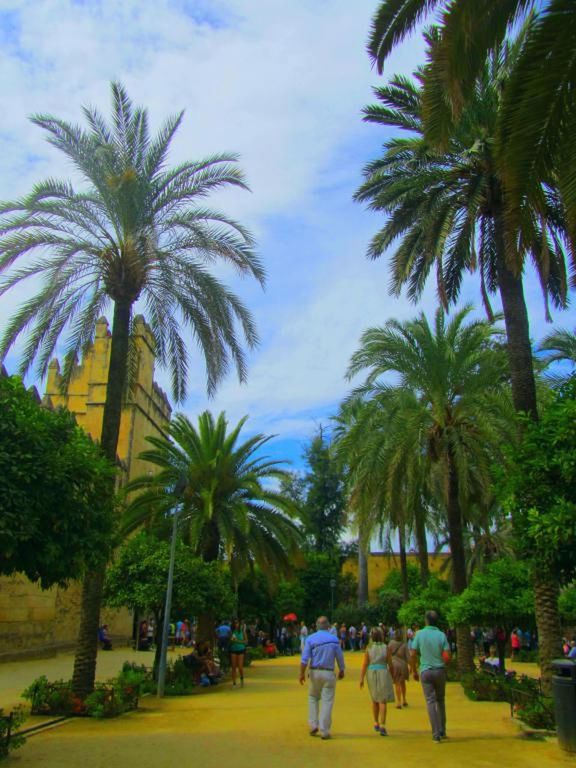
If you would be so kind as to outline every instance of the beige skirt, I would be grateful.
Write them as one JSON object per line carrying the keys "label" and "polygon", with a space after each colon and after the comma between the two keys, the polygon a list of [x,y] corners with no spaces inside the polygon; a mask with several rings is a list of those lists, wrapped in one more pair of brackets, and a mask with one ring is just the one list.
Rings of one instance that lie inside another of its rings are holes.
{"label": "beige skirt", "polygon": [[394,694],[392,680],[390,675],[388,669],[372,670],[368,669],[366,676],[368,687],[372,700],[379,703],[386,702],[394,702]]}

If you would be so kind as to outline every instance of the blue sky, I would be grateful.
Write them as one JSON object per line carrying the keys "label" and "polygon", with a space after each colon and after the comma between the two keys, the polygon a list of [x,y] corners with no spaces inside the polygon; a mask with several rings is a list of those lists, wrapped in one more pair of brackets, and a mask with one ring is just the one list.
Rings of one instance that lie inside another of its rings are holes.
{"label": "blue sky", "polygon": [[[269,452],[298,462],[302,447],[319,423],[326,421],[348,389],[343,373],[364,329],[393,317],[409,318],[419,311],[403,298],[393,299],[388,295],[386,258],[371,264],[364,256],[367,243],[381,221],[351,201],[363,164],[377,155],[385,133],[360,121],[360,109],[371,100],[371,87],[382,82],[372,70],[364,48],[375,0],[158,0],[3,0],[0,9],[0,54],[3,77],[3,114],[0,126],[0,198],[9,199],[24,193],[38,180],[47,176],[71,178],[71,169],[26,119],[33,112],[49,112],[78,122],[81,104],[94,104],[107,111],[111,79],[124,81],[134,101],[146,105],[156,127],[166,115],[185,108],[185,122],[174,144],[173,162],[222,151],[238,151],[253,193],[224,193],[212,203],[246,223],[256,235],[259,250],[268,272],[267,292],[229,276],[233,286],[254,311],[263,343],[250,357],[249,382],[242,387],[230,376],[211,403],[206,400],[204,371],[199,357],[194,357],[190,384],[191,396],[181,409],[193,417],[202,409],[225,410],[232,420],[250,414],[246,430],[278,434]],[[394,54],[384,74],[410,73],[423,58],[422,45],[417,35]],[[547,332],[537,280],[529,273],[526,285],[534,338]],[[1,301],[0,326],[35,287],[28,285]],[[432,284],[423,298],[421,309],[432,314],[436,303]],[[463,299],[479,303],[474,279],[464,285]],[[556,323],[572,328],[575,314],[571,311],[555,316]],[[17,350],[7,361],[9,370],[16,370]],[[159,370],[156,377],[168,390],[168,378]]]}

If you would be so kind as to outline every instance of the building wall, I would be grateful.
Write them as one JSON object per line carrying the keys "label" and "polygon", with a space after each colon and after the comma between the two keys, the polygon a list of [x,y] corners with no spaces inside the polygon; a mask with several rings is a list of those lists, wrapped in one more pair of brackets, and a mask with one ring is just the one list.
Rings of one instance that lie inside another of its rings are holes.
{"label": "building wall", "polygon": [[[21,575],[0,578],[0,654],[46,651],[74,645],[79,624],[81,593],[81,584],[75,581],[66,589],[55,588],[44,591]],[[170,420],[171,410],[167,397],[154,381],[155,354],[152,334],[142,317],[134,318],[133,332],[135,353],[134,384],[122,413],[118,451],[118,456],[124,469],[122,483],[150,470],[150,466],[137,457],[147,446],[146,437],[165,434]],[[97,323],[94,342],[74,371],[67,390],[63,392],[59,363],[55,359],[50,365],[44,400],[46,407],[64,406],[76,415],[77,423],[95,439],[100,439],[110,353],[111,339],[107,321],[102,317]],[[109,624],[112,636],[129,638],[132,631],[132,617],[129,612],[104,609],[102,620]]]}
{"label": "building wall", "polygon": [[[368,558],[368,586],[370,599],[375,599],[379,590],[382,586],[386,577],[391,571],[400,569],[400,559],[399,554],[389,553],[371,553]],[[438,573],[448,556],[447,554],[429,554],[429,565],[431,573]],[[350,573],[358,580],[358,563],[357,558],[350,558],[343,564],[343,574]],[[406,555],[408,563],[412,565],[419,566],[418,554],[410,553]]]}

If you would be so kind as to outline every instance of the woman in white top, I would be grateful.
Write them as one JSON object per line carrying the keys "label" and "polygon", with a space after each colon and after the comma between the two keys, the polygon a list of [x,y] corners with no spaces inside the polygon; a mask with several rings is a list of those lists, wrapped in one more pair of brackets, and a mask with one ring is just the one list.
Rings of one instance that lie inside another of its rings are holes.
{"label": "woman in white top", "polygon": [[385,726],[387,713],[387,703],[395,701],[390,666],[388,660],[388,651],[381,628],[376,627],[371,630],[370,637],[370,643],[364,654],[360,680],[360,688],[362,689],[366,678],[371,697],[374,722],[374,731],[384,737],[388,734]]}

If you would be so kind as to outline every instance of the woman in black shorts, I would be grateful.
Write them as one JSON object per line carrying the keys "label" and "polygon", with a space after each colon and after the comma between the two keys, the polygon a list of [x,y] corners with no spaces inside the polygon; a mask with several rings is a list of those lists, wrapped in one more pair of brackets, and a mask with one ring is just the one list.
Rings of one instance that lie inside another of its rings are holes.
{"label": "woman in black shorts", "polygon": [[247,644],[247,636],[245,626],[240,624],[239,619],[234,619],[232,623],[230,642],[230,653],[233,685],[236,686],[236,680],[237,674],[239,674],[241,688],[244,684],[244,678],[243,674],[244,666],[244,661]]}

